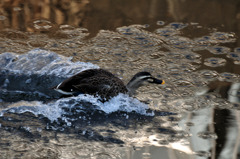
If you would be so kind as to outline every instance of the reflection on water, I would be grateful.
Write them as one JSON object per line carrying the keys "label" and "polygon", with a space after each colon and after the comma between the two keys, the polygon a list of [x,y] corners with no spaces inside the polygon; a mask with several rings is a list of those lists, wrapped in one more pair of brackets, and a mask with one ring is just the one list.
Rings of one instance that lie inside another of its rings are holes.
{"label": "reflection on water", "polygon": [[[219,2],[214,0],[209,2],[173,1],[125,1],[120,2],[103,1],[45,1],[40,3],[36,1],[4,1],[0,2],[0,133],[0,158],[134,158],[183,158],[239,158],[239,122],[240,82],[239,77],[240,65],[238,38],[239,31],[236,26],[239,12],[224,12],[237,9],[239,1]],[[112,72],[126,83],[132,75],[139,71],[149,71],[155,76],[166,81],[165,86],[151,86],[141,87],[134,98],[121,94],[104,103],[100,102],[97,97],[86,95],[80,95],[76,97],[60,98],[60,94],[49,89],[64,79],[85,69],[102,67]],[[220,8],[218,14],[210,14],[214,8]],[[219,29],[208,28],[204,26],[214,26]],[[226,25],[224,31],[220,24]],[[173,20],[186,22],[168,22]],[[197,11],[187,12],[192,9]]]}
{"label": "reflection on water", "polygon": [[[194,2],[190,0],[180,1],[182,0],[157,0],[151,0],[147,1],[143,0],[122,0],[121,3],[119,1],[103,0],[96,1],[90,0],[66,0],[58,1],[46,0],[41,2],[29,0],[24,1],[2,0],[0,4],[0,29],[11,28],[23,31],[36,32],[44,32],[55,31],[57,25],[68,24],[74,26],[87,28],[93,36],[98,33],[98,31],[102,29],[109,30],[113,30],[118,27],[134,24],[151,24],[152,29],[156,29],[160,25],[164,25],[164,21],[169,22],[174,21],[194,24],[198,23],[202,25],[230,32],[234,32],[239,35],[239,0],[223,1],[214,0],[210,2],[206,0]],[[195,33],[194,28],[186,32],[186,37],[198,37],[210,32],[208,27],[200,31],[196,32]],[[239,40],[236,41],[239,47]]]}
{"label": "reflection on water", "polygon": [[[183,121],[182,125],[188,132],[192,134],[190,138],[192,147],[197,153],[201,153],[202,156],[210,157],[215,158],[239,158],[239,139],[238,141],[239,135],[239,111],[226,109],[222,109],[206,108],[208,109],[203,109],[194,113],[186,113],[186,117]],[[191,125],[189,126],[184,125],[184,122],[191,122]]]}

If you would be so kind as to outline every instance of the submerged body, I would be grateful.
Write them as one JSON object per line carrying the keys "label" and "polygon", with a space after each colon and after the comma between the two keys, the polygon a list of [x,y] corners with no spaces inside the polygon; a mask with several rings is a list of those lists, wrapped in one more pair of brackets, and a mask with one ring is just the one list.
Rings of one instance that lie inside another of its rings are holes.
{"label": "submerged body", "polygon": [[148,81],[150,83],[164,84],[164,80],[159,80],[153,77],[150,73],[146,72],[140,72],[135,75],[129,82],[126,86],[124,85],[123,81],[111,73],[105,70],[101,69],[88,69],[73,76],[65,80],[53,88],[54,89],[59,92],[65,95],[72,95],[85,94],[96,95],[100,96],[103,100],[107,100],[111,98],[112,97],[116,96],[120,93],[129,93],[130,95],[134,94],[135,90],[139,87],[141,86],[144,81]]}

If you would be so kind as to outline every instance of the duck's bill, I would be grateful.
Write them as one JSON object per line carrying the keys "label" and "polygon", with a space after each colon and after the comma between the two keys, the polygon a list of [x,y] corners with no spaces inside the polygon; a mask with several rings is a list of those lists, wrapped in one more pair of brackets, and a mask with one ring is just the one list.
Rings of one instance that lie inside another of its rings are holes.
{"label": "duck's bill", "polygon": [[158,79],[154,78],[153,79],[152,83],[159,84],[165,84],[165,81],[163,80]]}

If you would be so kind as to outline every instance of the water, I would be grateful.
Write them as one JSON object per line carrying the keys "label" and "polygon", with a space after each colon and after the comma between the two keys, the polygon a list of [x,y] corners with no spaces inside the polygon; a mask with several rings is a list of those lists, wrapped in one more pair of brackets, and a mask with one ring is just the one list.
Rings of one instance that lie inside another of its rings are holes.
{"label": "water", "polygon": [[[190,39],[179,35],[179,30],[188,26],[183,24],[173,23],[160,28],[153,32],[146,32],[144,26],[138,25],[118,28],[116,32],[108,31],[102,31],[93,39],[84,43],[88,44],[77,54],[87,62],[72,61],[72,59],[44,49],[37,48],[22,54],[6,52],[1,54],[0,58],[1,64],[1,114],[2,148],[1,153],[3,158],[10,154],[11,158],[32,158],[43,157],[48,153],[51,158],[130,158],[130,154],[136,157],[140,151],[141,158],[154,158],[152,151],[159,151],[161,155],[168,151],[180,158],[191,158],[195,156],[207,157],[211,156],[212,148],[223,149],[221,156],[225,156],[229,150],[234,149],[232,136],[236,136],[238,131],[232,124],[236,122],[239,105],[239,75],[234,73],[213,71],[217,68],[229,65],[229,61],[225,60],[230,50],[225,47],[212,47],[211,42],[216,45],[215,35],[208,38]],[[50,89],[63,80],[77,73],[90,68],[99,68],[99,64],[115,74],[125,81],[130,80],[129,75],[141,70],[149,71],[156,76],[166,80],[166,86],[148,86],[139,88],[137,97],[130,97],[124,94],[120,94],[109,101],[104,103],[100,102],[97,97],[86,95],[80,95],[76,97],[61,98],[60,94]],[[218,127],[222,120],[218,113],[226,113],[224,121],[233,123],[229,126],[222,128],[227,134],[229,129],[235,129],[236,133],[231,134],[225,141],[227,145],[221,145],[222,137]],[[224,55],[226,57],[216,58],[218,57],[206,58],[200,52],[208,49],[214,54]],[[226,39],[220,39],[219,44],[233,41],[234,37],[225,35]],[[205,64],[209,68],[201,69]],[[164,34],[171,31],[171,36]],[[206,39],[208,45],[204,44]],[[9,139],[10,135],[14,139]]]}
{"label": "water", "polygon": [[[190,19],[181,20],[180,14],[174,14],[175,21],[191,21],[189,22],[175,22],[171,20],[161,21],[174,10],[170,10],[160,18],[156,15],[149,24],[142,23],[141,18],[132,18],[131,26],[128,19],[126,23],[113,23],[112,19],[119,20],[113,14],[113,19],[105,15],[110,21],[103,20],[105,28],[101,28],[98,20],[94,20],[94,24],[84,26],[86,23],[76,24],[81,21],[74,16],[69,16],[69,22],[61,22],[62,18],[39,18],[28,21],[14,21],[15,17],[21,17],[23,10],[28,18],[27,10],[20,6],[13,8],[13,23],[8,30],[8,15],[0,15],[1,24],[0,43],[0,158],[89,158],[93,159],[102,158],[130,159],[145,158],[177,158],[181,159],[204,158],[239,158],[239,126],[240,80],[239,76],[240,60],[237,31],[232,32],[231,27],[224,30],[220,27],[213,28],[201,25],[201,18],[194,22]],[[155,76],[166,81],[166,85],[148,85],[140,88],[135,97],[130,97],[126,94],[120,94],[107,102],[103,103],[96,97],[82,94],[76,97],[61,98],[60,94],[50,89],[63,80],[77,73],[90,68],[103,68],[111,72],[127,83],[137,71],[149,71]],[[129,16],[144,15],[148,19],[154,15],[154,1],[149,1],[149,5],[142,5],[151,8],[151,13],[135,14],[136,10],[129,12]],[[106,5],[93,5],[97,2],[91,2],[88,10],[96,7],[110,8]],[[205,14],[209,16],[203,20],[211,27],[211,14]],[[58,5],[67,10],[70,2]],[[183,5],[175,5],[179,8],[175,12],[180,12]],[[87,4],[82,2],[81,6],[85,8]],[[127,3],[127,7],[131,6],[131,1]],[[221,26],[221,22],[217,21],[217,26]],[[228,5],[237,6],[235,2]],[[116,5],[121,7],[125,3]],[[160,10],[164,13],[164,7]],[[93,27],[99,28],[93,31]],[[191,12],[192,16],[196,12]],[[45,7],[46,14],[48,9]],[[73,1],[71,3],[80,3]]]}

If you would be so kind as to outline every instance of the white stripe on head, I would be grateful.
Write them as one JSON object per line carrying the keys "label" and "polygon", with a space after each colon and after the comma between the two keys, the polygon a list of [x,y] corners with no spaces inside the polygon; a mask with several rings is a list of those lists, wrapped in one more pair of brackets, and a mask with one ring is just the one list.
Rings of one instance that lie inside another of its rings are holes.
{"label": "white stripe on head", "polygon": [[58,89],[62,83],[61,81],[60,85],[59,83],[55,89]]}
{"label": "white stripe on head", "polygon": [[151,77],[153,76],[147,75],[143,75],[145,76],[140,76],[136,78],[142,79]]}
{"label": "white stripe on head", "polygon": [[54,89],[55,90],[60,93],[66,95],[73,95],[74,92],[67,92],[60,89],[56,89],[58,88]]}

